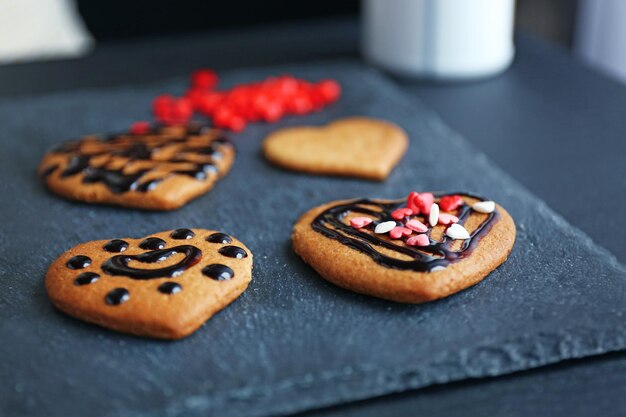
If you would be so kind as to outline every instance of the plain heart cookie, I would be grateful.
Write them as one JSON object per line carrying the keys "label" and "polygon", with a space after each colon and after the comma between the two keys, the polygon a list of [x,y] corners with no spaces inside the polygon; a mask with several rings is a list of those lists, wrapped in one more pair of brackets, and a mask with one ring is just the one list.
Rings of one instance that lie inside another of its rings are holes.
{"label": "plain heart cookie", "polygon": [[89,136],[77,141],[66,142],[54,148],[43,157],[39,169],[40,175],[51,191],[68,198],[93,203],[102,203],[154,210],[172,210],[182,206],[192,199],[210,190],[217,181],[228,172],[235,158],[235,147],[217,130],[195,123],[185,125],[148,127],[143,131],[127,132],[102,138]]}
{"label": "plain heart cookie", "polygon": [[394,200],[359,199],[333,202],[314,208],[302,216],[294,227],[292,237],[294,251],[324,278],[346,289],[398,302],[419,303],[443,298],[476,284],[506,260],[514,244],[516,232],[515,224],[505,209],[491,201],[468,194],[437,194],[412,192],[406,199]]}
{"label": "plain heart cookie", "polygon": [[137,335],[169,339],[182,338],[192,333],[217,312],[235,300],[247,287],[251,279],[253,260],[252,254],[247,247],[233,237],[220,232],[201,229],[178,229],[153,234],[139,239],[128,238],[94,241],[78,245],[61,255],[50,267],[46,276],[46,289],[53,304],[62,311],[76,318],[112,329]]}
{"label": "plain heart cookie", "polygon": [[281,129],[270,134],[263,142],[263,151],[266,158],[275,165],[288,169],[307,173],[357,177],[374,180],[385,180],[408,149],[408,138],[403,129],[390,122],[364,117],[351,117],[337,120],[323,127],[306,126]]}

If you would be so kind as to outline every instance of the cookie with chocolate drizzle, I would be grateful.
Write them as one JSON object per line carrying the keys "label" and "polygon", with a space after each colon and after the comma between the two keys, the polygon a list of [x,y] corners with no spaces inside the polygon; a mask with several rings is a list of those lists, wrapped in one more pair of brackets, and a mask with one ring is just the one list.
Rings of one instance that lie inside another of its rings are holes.
{"label": "cookie with chocolate drizzle", "polygon": [[516,232],[515,224],[504,208],[481,197],[464,193],[420,193],[412,192],[407,199],[395,200],[359,199],[332,202],[315,208],[304,214],[294,226],[292,237],[294,251],[324,278],[337,285],[350,290],[398,302],[420,303],[443,298],[476,284],[506,260],[514,244]]}
{"label": "cookie with chocolate drizzle", "polygon": [[76,318],[116,330],[143,336],[168,339],[176,339],[189,336],[214,314],[235,300],[247,287],[251,279],[252,265],[252,254],[247,247],[233,237],[220,232],[201,229],[175,229],[136,239],[129,238],[97,241],[80,244],[61,255],[50,267],[46,276],[46,289],[53,304],[62,311]]}
{"label": "cookie with chocolate drizzle", "polygon": [[182,126],[153,126],[140,133],[126,132],[105,137],[87,136],[77,141],[66,142],[54,148],[44,155],[39,168],[40,175],[47,186],[54,192],[68,198],[93,203],[104,203],[153,210],[170,210],[179,208],[192,199],[210,190],[218,180],[228,172],[235,158],[235,147],[222,136],[221,132],[196,123]]}

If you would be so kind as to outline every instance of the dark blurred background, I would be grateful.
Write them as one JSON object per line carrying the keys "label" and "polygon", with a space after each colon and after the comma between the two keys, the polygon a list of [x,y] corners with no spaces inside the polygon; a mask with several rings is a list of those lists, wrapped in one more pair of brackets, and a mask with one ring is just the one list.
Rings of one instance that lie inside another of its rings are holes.
{"label": "dark blurred background", "polygon": [[[98,41],[118,41],[127,39],[211,31],[218,29],[256,26],[269,23],[329,17],[357,16],[359,11],[359,0],[318,0],[314,1],[274,0],[252,1],[222,1],[216,2],[188,0],[173,1],[169,0],[110,0],[106,1],[78,0],[79,10],[89,29]],[[578,0],[518,0],[516,18],[518,28],[535,33],[549,40],[571,47]]]}

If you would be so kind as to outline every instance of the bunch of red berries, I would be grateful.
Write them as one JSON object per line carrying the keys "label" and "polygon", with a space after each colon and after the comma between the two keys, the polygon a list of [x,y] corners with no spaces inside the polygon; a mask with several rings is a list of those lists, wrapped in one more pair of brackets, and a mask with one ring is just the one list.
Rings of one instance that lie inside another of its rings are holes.
{"label": "bunch of red berries", "polygon": [[272,123],[289,114],[302,115],[319,110],[339,99],[341,92],[341,86],[334,80],[325,80],[313,83],[290,76],[270,77],[260,82],[241,84],[227,90],[219,91],[215,89],[218,82],[217,74],[210,70],[205,69],[195,71],[191,78],[191,86],[184,97],[176,98],[170,95],[159,95],[152,104],[155,117],[158,121],[169,125],[186,123],[196,113],[212,118],[214,126],[237,132],[243,131],[249,122],[263,121]]}

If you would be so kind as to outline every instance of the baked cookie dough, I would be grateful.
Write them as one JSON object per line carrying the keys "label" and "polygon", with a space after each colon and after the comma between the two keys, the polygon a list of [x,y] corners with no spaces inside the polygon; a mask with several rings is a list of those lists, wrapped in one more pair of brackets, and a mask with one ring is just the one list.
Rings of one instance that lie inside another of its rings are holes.
{"label": "baked cookie dough", "polygon": [[91,203],[104,203],[153,210],[170,210],[179,208],[192,199],[210,190],[219,178],[228,172],[235,158],[235,150],[232,144],[222,136],[219,131],[194,123],[182,126],[160,126],[150,127],[144,132],[115,134],[105,138],[89,136],[77,141],[63,143],[44,155],[39,168],[40,175],[50,190],[64,197]]}
{"label": "baked cookie dough", "polygon": [[323,127],[305,126],[280,129],[270,134],[263,142],[263,152],[267,160],[282,168],[314,174],[320,174],[355,177],[382,181],[387,177],[408,149],[408,138],[403,129],[393,123],[366,117],[351,117],[337,120]]}
{"label": "baked cookie dough", "polygon": [[175,229],[136,239],[129,238],[94,241],[78,245],[61,255],[50,267],[46,276],[46,290],[53,304],[62,311],[76,318],[118,331],[144,336],[168,339],[177,339],[185,337],[197,330],[205,321],[236,299],[247,287],[251,279],[253,256],[249,249],[235,238],[220,232],[201,229]]}
{"label": "baked cookie dough", "polygon": [[325,279],[343,288],[398,302],[420,303],[443,298],[476,284],[506,260],[514,244],[516,233],[515,223],[505,209],[491,201],[467,194],[422,193],[412,192],[405,200],[375,200],[365,199],[337,201],[314,208],[302,216],[294,227],[292,237],[294,251]]}

